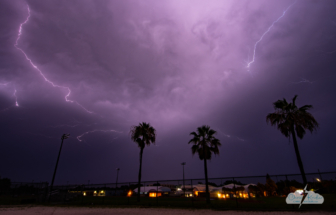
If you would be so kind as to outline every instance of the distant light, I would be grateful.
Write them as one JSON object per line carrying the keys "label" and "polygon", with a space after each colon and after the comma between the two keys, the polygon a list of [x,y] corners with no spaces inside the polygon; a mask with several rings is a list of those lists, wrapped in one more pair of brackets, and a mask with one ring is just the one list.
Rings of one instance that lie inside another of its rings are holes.
{"label": "distant light", "polygon": [[315,179],[319,182],[320,182],[322,181],[318,178]]}
{"label": "distant light", "polygon": [[[149,197],[156,197],[156,193],[149,193]],[[159,195],[158,194],[158,196],[159,196]]]}

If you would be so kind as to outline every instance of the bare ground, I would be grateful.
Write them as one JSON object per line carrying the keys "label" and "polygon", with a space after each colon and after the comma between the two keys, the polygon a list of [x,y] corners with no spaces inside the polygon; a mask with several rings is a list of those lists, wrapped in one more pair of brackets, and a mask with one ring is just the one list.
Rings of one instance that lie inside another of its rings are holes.
{"label": "bare ground", "polygon": [[[237,211],[221,211],[205,210],[177,209],[155,208],[102,208],[66,207],[33,207],[4,207],[0,208],[0,214],[3,215],[67,215],[129,215],[144,215],[153,214],[168,215],[172,214],[177,215],[236,215],[241,214],[245,215],[249,214],[256,215],[288,215],[301,214],[303,213],[291,212],[259,212]],[[336,212],[304,212],[303,215],[316,215],[321,214],[336,215]]]}

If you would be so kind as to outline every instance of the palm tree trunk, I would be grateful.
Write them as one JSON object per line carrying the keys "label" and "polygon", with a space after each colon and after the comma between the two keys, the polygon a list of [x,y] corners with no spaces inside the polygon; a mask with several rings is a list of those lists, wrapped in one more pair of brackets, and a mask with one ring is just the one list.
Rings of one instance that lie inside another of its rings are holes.
{"label": "palm tree trunk", "polygon": [[293,125],[291,131],[293,138],[293,142],[294,146],[297,159],[297,160],[299,167],[302,177],[304,185],[304,186],[307,185],[307,180],[305,174],[304,169],[300,155],[299,150],[297,143],[296,134],[294,128],[294,127]]}
{"label": "palm tree trunk", "polygon": [[[206,157],[204,157],[204,170],[205,174],[206,190],[206,203],[209,204],[210,204],[210,199],[208,185],[208,179],[207,168],[207,164]],[[205,153],[204,154],[205,156]]]}
{"label": "palm tree trunk", "polygon": [[140,165],[139,169],[138,182],[138,189],[137,198],[137,202],[140,202],[140,188],[141,184],[140,186],[141,180],[141,175],[142,165],[142,161],[143,149],[145,148],[141,147],[140,154]]}

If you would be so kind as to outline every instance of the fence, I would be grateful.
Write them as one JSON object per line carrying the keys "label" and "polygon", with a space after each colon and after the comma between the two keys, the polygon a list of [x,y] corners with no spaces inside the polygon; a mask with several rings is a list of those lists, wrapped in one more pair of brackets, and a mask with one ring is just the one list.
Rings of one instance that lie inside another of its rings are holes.
{"label": "fence", "polygon": [[23,182],[10,182],[9,179],[7,183],[1,183],[0,188],[0,204],[4,205],[5,204],[23,204],[40,203],[45,201],[47,195],[48,189],[48,182],[31,183]]}
{"label": "fence", "polygon": [[[52,193],[48,189],[48,183],[12,183],[10,189],[1,193],[2,197],[7,196],[7,198],[18,198],[13,204],[34,203],[66,204],[73,205],[128,205],[153,206],[199,208],[210,207],[206,204],[205,187],[205,178],[199,179],[142,181],[140,185],[140,202],[138,202],[137,196],[138,182],[129,182],[81,185],[66,185],[54,186]],[[301,174],[285,174],[281,175],[269,175],[269,180],[266,179],[266,175],[258,176],[250,176],[211,178],[208,179],[211,203],[211,208],[225,209],[254,209],[258,210],[262,209],[269,210],[291,210],[298,207],[295,205],[287,205],[285,199],[288,193],[305,187],[303,186]],[[305,205],[304,208],[313,209],[336,209],[336,172],[319,172],[315,173],[307,173],[308,187],[324,195],[325,201],[323,205]],[[248,185],[243,188],[242,185]]]}

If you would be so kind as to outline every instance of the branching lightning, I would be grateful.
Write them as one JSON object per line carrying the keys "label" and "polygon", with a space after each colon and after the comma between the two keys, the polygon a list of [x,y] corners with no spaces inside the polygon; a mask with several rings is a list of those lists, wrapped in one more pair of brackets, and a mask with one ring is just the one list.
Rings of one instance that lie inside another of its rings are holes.
{"label": "branching lightning", "polygon": [[91,130],[93,131],[88,131],[78,136],[77,137],[78,141],[82,142],[83,141],[79,138],[81,138],[85,135],[91,133],[98,132],[102,132],[107,133],[108,132],[123,133],[115,130]]}
{"label": "branching lightning", "polygon": [[290,8],[291,7],[296,3],[296,1],[288,7],[287,8],[279,18],[273,22],[269,28],[264,32],[260,38],[254,45],[252,60],[251,61],[247,63],[247,68],[249,69],[252,63],[253,64],[255,61],[256,49],[258,44],[262,41],[264,37],[271,29],[272,27],[273,29],[274,24],[278,22],[282,17],[284,17],[285,14]]}
{"label": "branching lightning", "polygon": [[55,84],[53,82],[46,78],[46,77],[43,73],[32,61],[22,49],[18,47],[18,41],[19,41],[22,34],[22,27],[28,22],[31,15],[29,6],[27,5],[28,12],[28,16],[24,22],[20,24],[19,30],[18,32],[18,36],[14,45],[15,48],[19,50],[23,53],[25,57],[30,63],[40,74],[44,79],[47,82],[53,86],[59,88],[64,89],[68,92],[65,97],[65,100],[66,102],[75,103],[78,105],[87,112],[90,113],[94,113],[88,110],[76,101],[70,100],[69,97],[71,93],[71,91],[69,87],[66,87]]}

